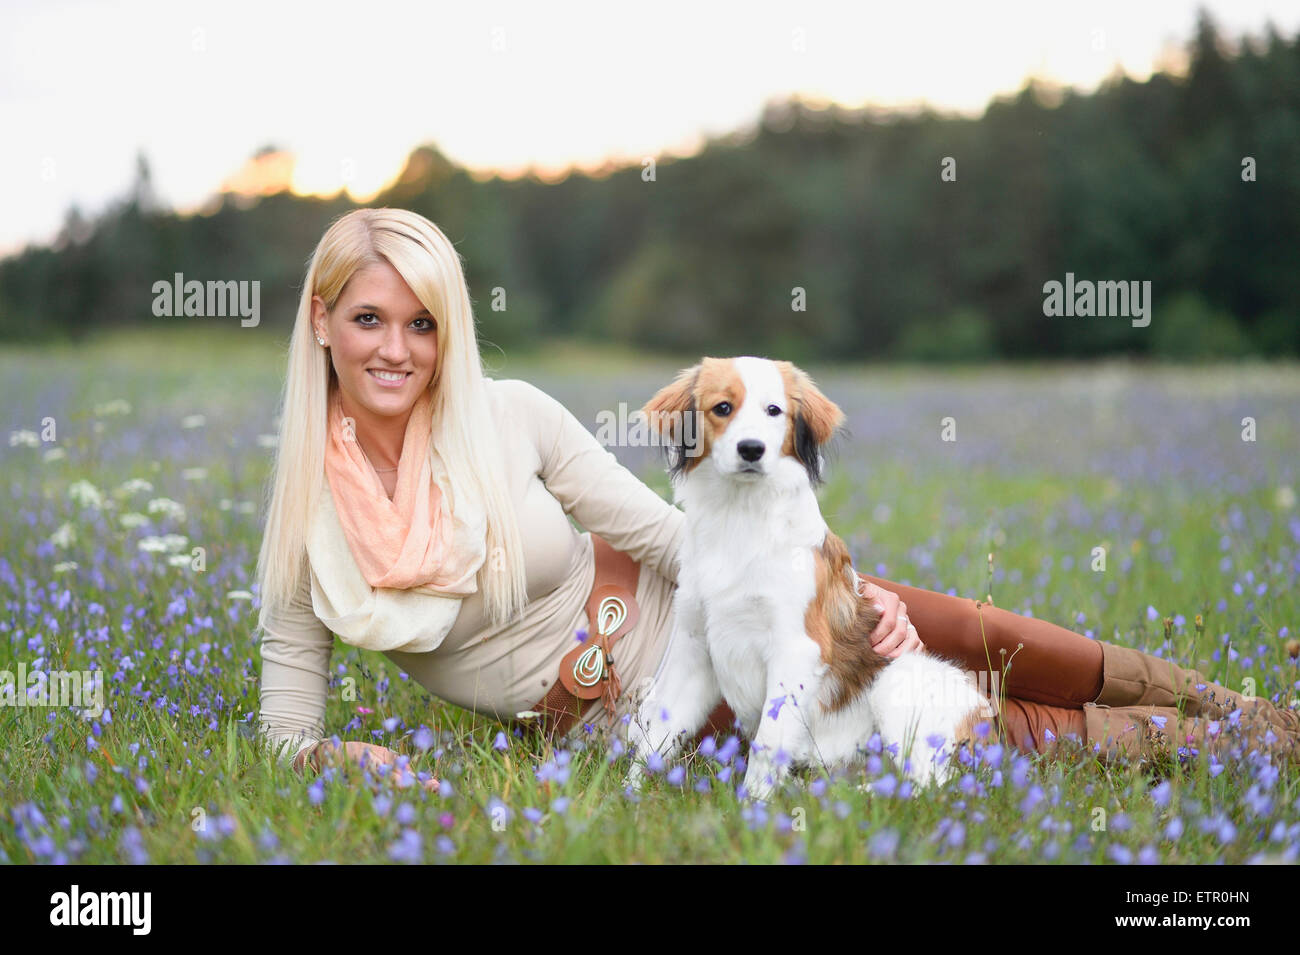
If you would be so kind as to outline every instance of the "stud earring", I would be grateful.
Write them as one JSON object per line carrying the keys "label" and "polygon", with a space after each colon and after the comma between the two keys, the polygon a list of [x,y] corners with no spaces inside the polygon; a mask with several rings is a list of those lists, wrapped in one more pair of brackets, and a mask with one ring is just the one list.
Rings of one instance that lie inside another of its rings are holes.
{"label": "stud earring", "polygon": [[316,339],[320,345],[325,346],[325,343],[326,344],[324,339],[318,335]]}

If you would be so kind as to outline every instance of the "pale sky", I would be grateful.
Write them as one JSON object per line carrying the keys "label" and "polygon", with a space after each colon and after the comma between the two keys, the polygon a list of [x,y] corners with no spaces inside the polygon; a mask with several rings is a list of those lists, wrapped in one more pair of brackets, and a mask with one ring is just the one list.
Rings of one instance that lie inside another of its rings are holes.
{"label": "pale sky", "polygon": [[[0,23],[0,255],[53,237],[71,203],[92,214],[126,192],[140,150],[149,158],[159,198],[182,211],[199,207],[261,147],[271,143],[293,154],[294,191],[332,193],[344,186],[363,199],[394,178],[412,147],[431,141],[453,160],[477,170],[550,172],[697,149],[704,138],[754,123],[767,100],[793,95],[851,105],[913,106],[922,103],[976,115],[995,94],[1015,92],[1029,74],[1089,90],[1118,66],[1141,79],[1188,40],[1198,0],[1102,0],[1068,5],[1051,0],[915,3],[734,2],[566,3],[537,0],[448,3],[320,2],[143,0],[137,3],[4,0]],[[1287,37],[1300,30],[1300,5],[1293,0],[1204,1],[1227,36],[1260,35],[1269,20]]]}

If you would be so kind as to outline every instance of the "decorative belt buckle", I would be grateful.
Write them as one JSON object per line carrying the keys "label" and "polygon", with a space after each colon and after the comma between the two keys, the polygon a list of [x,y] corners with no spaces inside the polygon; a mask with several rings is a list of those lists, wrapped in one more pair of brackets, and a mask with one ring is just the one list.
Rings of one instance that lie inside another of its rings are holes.
{"label": "decorative belt buckle", "polygon": [[[607,656],[602,645],[593,641],[592,645],[583,651],[574,663],[573,668],[574,679],[580,686],[591,687],[605,679],[607,674]],[[603,598],[599,604],[596,623],[598,637],[606,637],[619,629],[627,618],[628,609],[624,600],[617,596],[611,595]]]}
{"label": "decorative belt buckle", "polygon": [[585,650],[574,663],[573,670],[575,681],[580,685],[586,687],[594,686],[604,678],[606,669],[604,649],[597,645],[592,645]]}

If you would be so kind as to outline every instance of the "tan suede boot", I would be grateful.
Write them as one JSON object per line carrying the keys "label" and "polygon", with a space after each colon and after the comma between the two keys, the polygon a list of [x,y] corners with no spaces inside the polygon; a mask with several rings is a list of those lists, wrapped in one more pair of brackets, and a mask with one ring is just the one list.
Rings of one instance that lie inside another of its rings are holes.
{"label": "tan suede boot", "polygon": [[1257,714],[1282,733],[1300,736],[1300,715],[1288,708],[1279,707],[1263,697],[1245,695],[1209,681],[1196,671],[1183,668],[1172,662],[1129,648],[1101,642],[1103,657],[1103,680],[1101,692],[1094,702],[1100,706],[1122,707],[1144,705],[1159,707],[1181,708],[1183,716],[1223,720],[1239,707],[1244,715]]}
{"label": "tan suede boot", "polygon": [[1213,755],[1220,759],[1229,758],[1235,750],[1264,752],[1277,764],[1300,764],[1300,734],[1274,725],[1260,708],[1242,712],[1236,718],[1216,719],[1184,716],[1177,708],[1146,705],[1113,707],[1088,703],[1083,709],[1087,745],[1109,761],[1121,756],[1152,760],[1165,757]]}

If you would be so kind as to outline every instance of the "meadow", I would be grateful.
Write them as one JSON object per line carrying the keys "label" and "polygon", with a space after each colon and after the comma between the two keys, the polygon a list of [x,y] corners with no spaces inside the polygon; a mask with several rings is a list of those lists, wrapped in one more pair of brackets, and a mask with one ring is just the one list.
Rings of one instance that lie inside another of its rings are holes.
{"label": "meadow", "polygon": [[[1248,753],[1222,761],[1197,754],[1156,764],[1102,763],[1084,751],[1034,758],[989,743],[939,790],[915,792],[883,751],[855,776],[810,774],[763,806],[737,799],[745,749],[727,738],[655,773],[641,794],[624,792],[618,742],[599,734],[558,750],[432,698],[384,657],[336,643],[326,732],[390,746],[443,782],[438,794],[358,769],[301,776],[277,764],[254,744],[260,666],[255,573],[261,498],[273,447],[284,346],[267,328],[227,331],[175,327],[57,348],[0,350],[6,395],[0,461],[7,506],[0,513],[0,671],[91,671],[102,685],[104,711],[95,717],[68,706],[0,706],[0,861],[15,863],[699,862],[1234,863],[1300,859],[1300,770],[1275,768]],[[1296,506],[1300,377],[1292,365],[1145,366],[1119,362],[1097,365],[807,367],[847,415],[849,428],[833,447],[822,509],[865,573],[970,597],[1193,665],[1212,680],[1288,704],[1300,694],[1297,576],[1300,572],[1300,514]],[[680,367],[696,359],[565,347],[520,357],[485,351],[496,377],[523,377],[552,394],[594,431],[598,411],[641,404]],[[669,485],[655,450],[615,448],[620,460],[666,497]],[[356,681],[356,701],[339,692],[345,678]]]}

